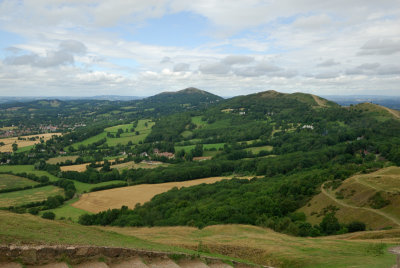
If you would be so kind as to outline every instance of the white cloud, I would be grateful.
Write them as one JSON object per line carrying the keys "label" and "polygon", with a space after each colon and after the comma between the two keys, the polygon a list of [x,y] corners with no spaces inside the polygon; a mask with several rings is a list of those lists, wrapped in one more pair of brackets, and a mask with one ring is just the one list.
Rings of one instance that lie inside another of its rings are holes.
{"label": "white cloud", "polygon": [[[295,0],[267,1],[260,0],[240,1],[224,1],[202,0],[193,2],[178,0],[125,1],[89,0],[47,0],[25,1],[3,0],[0,4],[0,30],[22,37],[11,43],[5,38],[1,40],[9,47],[0,58],[0,95],[5,95],[12,88],[21,92],[79,94],[99,94],[93,88],[114,94],[147,95],[168,89],[175,90],[192,85],[226,95],[231,95],[259,90],[304,91],[316,93],[348,93],[352,91],[378,92],[383,89],[387,92],[397,92],[399,83],[400,41],[400,3],[396,0],[354,0],[350,3],[346,1]],[[135,35],[137,29],[146,27],[147,20],[175,14],[180,12],[193,13],[205,20],[208,27],[197,34],[213,38],[211,42],[189,46],[184,42],[175,46],[136,40]],[[228,89],[236,93],[227,94]]]}

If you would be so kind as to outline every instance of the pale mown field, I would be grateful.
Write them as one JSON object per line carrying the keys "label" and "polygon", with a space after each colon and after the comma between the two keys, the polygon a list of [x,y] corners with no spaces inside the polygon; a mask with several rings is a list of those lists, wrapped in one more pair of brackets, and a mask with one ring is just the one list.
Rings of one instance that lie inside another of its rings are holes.
{"label": "pale mown field", "polygon": [[[120,208],[124,205],[133,208],[138,203],[142,204],[152,199],[156,195],[167,191],[175,187],[179,188],[192,186],[204,183],[211,184],[226,179],[230,179],[233,177],[211,177],[202,179],[180,182],[174,182],[155,184],[144,184],[112,189],[84,194],[83,194],[77,202],[71,206],[95,213],[109,209]],[[244,179],[249,179],[252,177],[240,177]]]}

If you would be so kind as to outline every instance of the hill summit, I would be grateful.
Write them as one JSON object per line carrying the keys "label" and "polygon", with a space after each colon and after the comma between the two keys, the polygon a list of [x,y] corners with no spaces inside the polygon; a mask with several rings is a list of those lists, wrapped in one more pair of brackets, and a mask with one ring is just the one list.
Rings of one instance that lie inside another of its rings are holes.
{"label": "hill summit", "polygon": [[196,106],[202,104],[206,104],[215,103],[219,101],[223,100],[223,98],[209,92],[192,87],[190,87],[185,89],[174,92],[163,92],[153,96],[145,99],[146,101],[154,103],[165,103],[185,105]]}

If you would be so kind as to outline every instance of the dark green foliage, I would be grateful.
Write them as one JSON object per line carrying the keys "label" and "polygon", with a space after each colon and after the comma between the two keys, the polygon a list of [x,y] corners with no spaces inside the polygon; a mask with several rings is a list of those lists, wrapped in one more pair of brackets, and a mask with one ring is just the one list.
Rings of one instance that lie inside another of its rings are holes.
{"label": "dark green foliage", "polygon": [[44,212],[42,216],[42,218],[52,220],[56,219],[55,218],[55,214],[52,212]]}
{"label": "dark green foliage", "polygon": [[341,228],[339,222],[334,213],[327,213],[329,214],[325,215],[321,223],[320,222],[320,227],[322,232],[327,235],[332,235],[337,233]]}
{"label": "dark green foliage", "polygon": [[362,222],[356,221],[354,221],[347,225],[347,228],[349,232],[365,231],[366,229],[366,224]]}
{"label": "dark green foliage", "polygon": [[378,192],[368,200],[371,207],[375,209],[379,209],[384,207],[390,204],[390,201],[383,198],[381,193],[379,192]]}

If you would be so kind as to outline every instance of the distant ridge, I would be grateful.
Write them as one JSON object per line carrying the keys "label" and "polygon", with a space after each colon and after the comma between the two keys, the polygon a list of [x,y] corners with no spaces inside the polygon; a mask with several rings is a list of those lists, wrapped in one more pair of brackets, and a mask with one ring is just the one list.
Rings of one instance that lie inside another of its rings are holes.
{"label": "distant ridge", "polygon": [[223,98],[209,92],[192,87],[174,92],[163,92],[147,98],[143,100],[151,103],[159,103],[182,104],[180,105],[186,104],[194,106],[201,104],[206,104],[215,103],[223,100]]}

